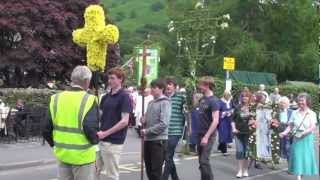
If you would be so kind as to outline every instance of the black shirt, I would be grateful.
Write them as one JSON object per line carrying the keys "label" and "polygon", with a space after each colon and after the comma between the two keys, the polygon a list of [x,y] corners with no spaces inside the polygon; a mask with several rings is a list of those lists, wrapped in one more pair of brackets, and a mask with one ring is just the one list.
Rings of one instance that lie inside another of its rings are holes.
{"label": "black shirt", "polygon": [[[101,101],[100,106],[101,111],[102,109],[101,130],[104,131],[110,129],[119,122],[121,121],[122,117],[122,113],[131,113],[132,111],[132,107],[130,101],[129,95],[122,89],[117,92],[117,93],[113,94],[109,93],[104,96]],[[123,144],[125,140],[127,133],[127,127],[103,139],[103,141],[112,143],[113,144]]]}
{"label": "black shirt", "polygon": [[238,106],[235,111],[233,120],[237,129],[237,130],[241,131],[237,134],[248,134],[250,133],[249,124],[249,120],[250,120],[252,116],[251,115],[250,110],[249,108],[245,110],[240,108],[243,108],[240,106]]}
{"label": "black shirt", "polygon": [[212,117],[212,113],[216,111],[219,111],[220,107],[219,99],[215,96],[210,96],[208,97],[204,97],[200,100],[199,109],[199,134],[202,135],[206,134],[213,120]]}

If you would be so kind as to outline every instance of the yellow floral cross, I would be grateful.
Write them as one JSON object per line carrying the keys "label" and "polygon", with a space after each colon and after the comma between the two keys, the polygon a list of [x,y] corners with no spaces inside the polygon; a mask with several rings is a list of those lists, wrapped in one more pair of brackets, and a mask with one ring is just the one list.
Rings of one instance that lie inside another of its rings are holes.
{"label": "yellow floral cross", "polygon": [[84,28],[73,31],[73,41],[77,44],[82,47],[86,47],[87,51],[87,63],[89,67],[92,71],[99,71],[103,72],[105,68],[106,64],[107,48],[109,44],[113,44],[118,42],[119,38],[119,31],[117,26],[109,24],[107,26],[105,23],[105,16],[104,11],[102,7],[98,5],[91,5],[86,8],[84,16],[85,20],[85,24]]}

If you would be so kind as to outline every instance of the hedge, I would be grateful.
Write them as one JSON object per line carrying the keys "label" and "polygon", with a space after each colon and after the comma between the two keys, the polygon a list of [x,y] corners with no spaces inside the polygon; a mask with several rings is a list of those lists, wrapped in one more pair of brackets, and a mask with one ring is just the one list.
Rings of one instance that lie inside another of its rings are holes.
{"label": "hedge", "polygon": [[45,108],[47,108],[49,101],[49,97],[58,91],[47,89],[34,89],[32,88],[24,89],[6,88],[4,89],[0,89],[1,98],[0,99],[6,104],[7,104],[11,107],[15,107],[17,100],[20,99],[26,102],[26,106],[31,109],[40,107]]}
{"label": "hedge", "polygon": [[[46,89],[0,89],[0,94],[1,92],[3,96],[1,98],[3,101],[13,107],[14,107],[17,100],[21,99],[25,101],[29,107],[48,107],[49,97],[58,91]],[[313,85],[308,86],[286,85],[279,85],[280,94],[288,96],[290,94],[294,94],[296,95],[302,92],[306,92],[312,96],[312,109],[319,112],[320,111],[319,88],[316,86],[311,86]],[[249,87],[251,91],[256,92],[259,86],[253,85],[248,85],[238,82],[233,82],[233,86],[232,93],[234,98],[238,98],[241,92],[245,86]],[[220,79],[216,79],[216,87],[215,94],[220,97],[222,96],[225,88],[225,84],[224,80]],[[271,94],[275,87],[271,86],[267,87],[267,91]]]}

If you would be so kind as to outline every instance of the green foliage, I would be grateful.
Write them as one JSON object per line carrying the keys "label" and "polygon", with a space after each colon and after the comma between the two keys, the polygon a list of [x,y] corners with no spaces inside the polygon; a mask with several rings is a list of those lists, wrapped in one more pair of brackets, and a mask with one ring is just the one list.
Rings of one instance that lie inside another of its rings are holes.
{"label": "green foliage", "polygon": [[[239,70],[276,73],[279,81],[292,80],[317,81],[317,66],[320,62],[317,38],[320,31],[320,27],[319,22],[320,18],[312,4],[312,0],[299,1],[285,0],[276,1],[279,3],[268,3],[262,4],[257,0],[215,0],[209,2],[209,8],[218,16],[229,13],[231,17],[230,28],[218,31],[214,57],[198,62],[197,67],[198,76],[207,75],[213,75],[220,78],[224,77],[224,72],[222,68],[223,56],[233,56],[237,58],[236,69]],[[197,0],[177,0],[173,1],[169,0],[165,1],[153,0],[146,1],[136,0],[103,0],[103,2],[108,9],[108,15],[115,17],[121,12],[125,15],[115,20],[121,31],[121,47],[122,55],[125,56],[132,54],[132,48],[143,41],[149,32],[153,37],[153,41],[158,42],[161,46],[161,52],[160,75],[168,75],[173,74],[177,76],[181,79],[189,76],[189,62],[185,59],[180,59],[176,57],[177,50],[176,45],[176,38],[174,33],[168,33],[167,26],[169,20],[175,20],[181,18],[186,10],[194,10]],[[152,10],[152,6],[161,6],[162,3],[163,8],[156,12]]]}
{"label": "green foliage", "polygon": [[15,107],[17,100],[20,99],[26,102],[27,107],[32,109],[37,107],[41,107],[45,108],[48,107],[49,100],[50,96],[57,92],[57,91],[50,90],[46,89],[11,89],[7,88],[9,89],[0,89],[0,91],[2,94],[1,100],[3,100],[3,102],[7,104],[11,107]]}
{"label": "green foliage", "polygon": [[117,13],[116,16],[115,20],[118,22],[121,22],[124,18],[125,20],[126,15],[125,17],[125,14],[121,11]]}
{"label": "green foliage", "polygon": [[133,19],[137,17],[137,14],[135,10],[132,10],[130,13],[130,18]]}
{"label": "green foliage", "polygon": [[164,9],[164,5],[160,2],[159,1],[154,3],[151,5],[151,7],[152,11],[157,12],[162,11],[160,10]]}
{"label": "green foliage", "polygon": [[[125,14],[125,18],[124,18],[120,21],[115,20],[115,23],[119,26],[120,30],[128,32],[135,32],[137,28],[143,27],[146,24],[153,24],[151,23],[162,25],[165,27],[168,21],[168,17],[166,14],[165,6],[160,10],[157,12],[152,11],[151,6],[151,5],[155,3],[157,1],[151,0],[144,1],[140,0],[103,0],[101,1],[108,10],[108,16],[111,16],[111,19],[115,19],[115,17],[119,12],[123,12]],[[134,19],[129,15],[133,12],[131,11],[135,11],[136,16]]]}

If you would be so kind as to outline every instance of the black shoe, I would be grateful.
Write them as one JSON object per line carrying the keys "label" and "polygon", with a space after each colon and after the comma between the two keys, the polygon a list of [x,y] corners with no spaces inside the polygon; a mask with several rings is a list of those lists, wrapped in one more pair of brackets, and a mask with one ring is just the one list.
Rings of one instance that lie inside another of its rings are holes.
{"label": "black shoe", "polygon": [[171,176],[172,180],[179,180],[179,179],[178,175],[172,175],[172,178]]}
{"label": "black shoe", "polygon": [[261,165],[256,163],[254,166],[256,169],[262,170],[263,169]]}

